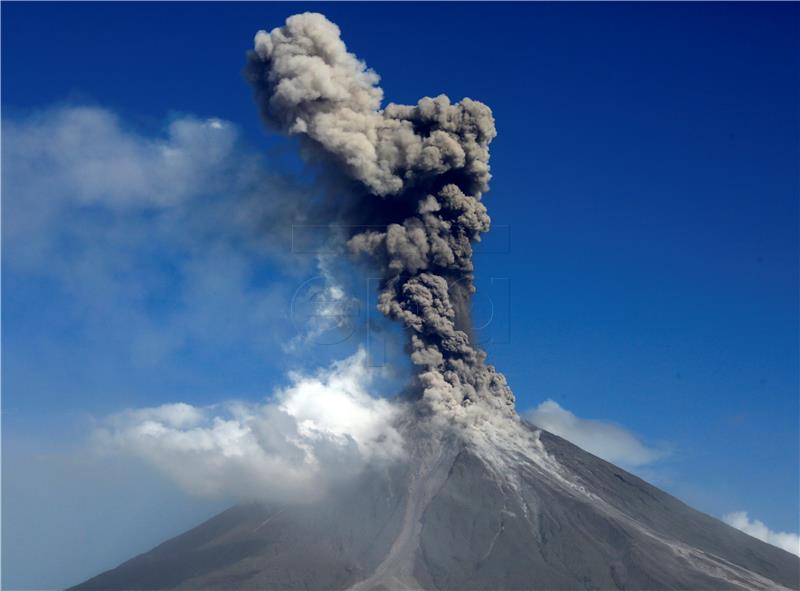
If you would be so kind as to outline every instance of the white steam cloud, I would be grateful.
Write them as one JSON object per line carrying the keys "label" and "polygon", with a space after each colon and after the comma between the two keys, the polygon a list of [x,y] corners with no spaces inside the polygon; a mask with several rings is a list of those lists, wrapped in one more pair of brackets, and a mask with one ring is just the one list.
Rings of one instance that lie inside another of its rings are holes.
{"label": "white steam cloud", "polygon": [[723,521],[729,525],[749,535],[772,545],[776,546],[796,555],[800,556],[800,535],[795,533],[781,532],[777,532],[770,529],[762,522],[755,519],[751,520],[746,511],[740,511],[727,514],[723,517]]}
{"label": "white steam cloud", "polygon": [[626,467],[638,467],[652,463],[666,456],[668,452],[646,446],[631,432],[615,424],[603,421],[580,418],[554,401],[548,399],[535,408],[523,413],[524,417],[537,426],[563,438],[607,461]]}
{"label": "white steam cloud", "polygon": [[127,411],[106,419],[94,436],[99,449],[138,457],[172,478],[189,493],[209,497],[232,497],[237,499],[310,500],[340,480],[357,474],[369,463],[387,462],[403,456],[403,440],[393,424],[400,411],[399,404],[370,396],[368,392],[375,370],[368,368],[366,352],[360,350],[352,356],[314,375],[290,373],[291,385],[278,391],[263,404],[233,402],[202,408],[183,403]]}

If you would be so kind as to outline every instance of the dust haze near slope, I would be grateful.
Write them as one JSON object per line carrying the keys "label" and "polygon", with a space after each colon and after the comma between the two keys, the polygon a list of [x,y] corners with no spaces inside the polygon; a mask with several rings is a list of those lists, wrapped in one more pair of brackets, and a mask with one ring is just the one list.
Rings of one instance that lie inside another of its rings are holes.
{"label": "dust haze near slope", "polygon": [[142,460],[172,480],[188,494],[201,497],[278,502],[304,502],[324,496],[330,486],[356,475],[368,465],[391,462],[404,455],[404,443],[394,424],[404,411],[402,404],[375,396],[377,371],[369,367],[366,352],[360,348],[351,356],[311,374],[289,372],[289,385],[274,390],[270,396],[259,402],[228,401],[204,407],[180,403],[123,411],[98,423],[93,434],[94,447],[99,453]]}

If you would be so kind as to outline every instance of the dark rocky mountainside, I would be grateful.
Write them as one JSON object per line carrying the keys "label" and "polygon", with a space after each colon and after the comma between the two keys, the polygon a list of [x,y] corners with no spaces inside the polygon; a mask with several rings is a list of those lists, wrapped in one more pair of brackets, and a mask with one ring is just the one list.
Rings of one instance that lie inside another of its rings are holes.
{"label": "dark rocky mountainside", "polygon": [[553,590],[600,589],[640,590],[674,589],[699,590],[800,588],[800,558],[768,545],[692,508],[636,477],[551,434],[522,424],[531,449],[500,451],[453,436],[443,441],[418,437],[408,462],[367,472],[356,482],[314,505],[277,507],[252,504],[233,507],[195,528],[73,588],[77,590],[222,589],[312,590],[357,589],[520,589]]}

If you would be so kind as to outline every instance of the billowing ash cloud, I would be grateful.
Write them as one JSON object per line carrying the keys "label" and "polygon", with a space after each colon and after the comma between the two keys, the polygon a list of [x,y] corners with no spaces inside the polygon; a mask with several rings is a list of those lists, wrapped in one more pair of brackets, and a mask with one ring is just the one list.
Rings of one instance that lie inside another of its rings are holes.
{"label": "billowing ash cloud", "polygon": [[255,35],[255,48],[249,56],[247,71],[265,122],[284,133],[299,136],[312,156],[344,174],[349,181],[344,223],[360,227],[352,232],[347,245],[354,254],[366,255],[380,267],[383,276],[378,308],[388,317],[402,321],[410,334],[411,358],[416,365],[426,400],[434,411],[460,416],[470,405],[490,406],[513,417],[514,398],[503,375],[485,362],[485,354],[470,342],[469,299],[473,291],[472,243],[490,228],[490,219],[480,197],[489,183],[489,144],[496,135],[491,109],[469,98],[453,104],[447,96],[420,99],[415,106],[389,104],[381,110],[383,96],[378,75],[345,48],[338,27],[319,14],[307,13],[288,17],[285,26]]}

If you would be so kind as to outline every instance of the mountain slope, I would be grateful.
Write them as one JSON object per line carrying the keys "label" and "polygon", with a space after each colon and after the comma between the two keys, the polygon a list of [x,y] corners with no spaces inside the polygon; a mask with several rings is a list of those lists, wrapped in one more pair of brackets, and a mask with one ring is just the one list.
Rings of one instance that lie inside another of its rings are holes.
{"label": "mountain slope", "polygon": [[146,553],[77,586],[74,590],[153,589],[449,589],[648,589],[800,589],[800,559],[695,510],[649,484],[555,436],[522,423],[525,446],[497,445],[453,435],[440,439],[414,434],[408,462],[368,471],[357,482],[314,505],[270,508],[256,504],[235,507]]}

